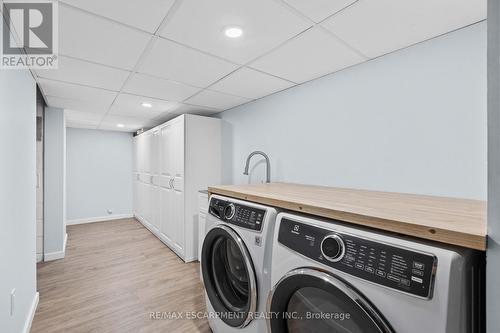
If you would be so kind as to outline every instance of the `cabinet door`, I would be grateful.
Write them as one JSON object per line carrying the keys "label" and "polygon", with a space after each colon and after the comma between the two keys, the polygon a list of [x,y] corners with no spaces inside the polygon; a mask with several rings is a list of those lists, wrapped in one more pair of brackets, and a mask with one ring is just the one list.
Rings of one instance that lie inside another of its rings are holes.
{"label": "cabinet door", "polygon": [[167,125],[161,129],[160,138],[160,163],[159,167],[161,176],[168,176],[168,177],[172,176],[171,172],[172,166],[171,149],[172,125]]}
{"label": "cabinet door", "polygon": [[160,230],[161,234],[171,242],[173,238],[173,221],[171,217],[170,218],[171,212],[171,195],[172,191],[169,189],[160,186],[160,206],[161,204],[160,213],[161,218],[160,223]]}
{"label": "cabinet door", "polygon": [[161,233],[181,255],[184,251],[184,123],[183,118],[169,123],[161,129],[160,140],[160,163],[159,167],[160,189],[160,215],[161,219],[160,226]]}
{"label": "cabinet door", "polygon": [[172,200],[173,204],[172,209],[172,217],[174,220],[174,225],[175,229],[173,237],[174,243],[178,250],[183,253],[185,242],[184,231],[185,227],[184,212],[184,122],[182,117],[172,124],[171,138],[170,142],[171,156],[173,164],[172,169],[173,180],[172,183],[173,187]]}
{"label": "cabinet door", "polygon": [[138,154],[138,146],[137,137],[134,137],[133,140],[133,173],[138,172],[138,163],[139,159]]}
{"label": "cabinet door", "polygon": [[184,245],[184,193],[180,191],[174,190],[171,193],[170,202],[171,200],[171,218],[173,221],[173,226],[172,239],[174,244],[181,253],[183,253]]}
{"label": "cabinet door", "polygon": [[154,228],[158,231],[160,230],[160,207],[161,203],[160,198],[161,195],[159,186],[152,186],[151,189],[151,200],[152,210],[151,223]]}
{"label": "cabinet door", "polygon": [[[151,197],[152,191],[152,187],[150,183],[144,183],[144,196],[145,200],[144,207],[144,217],[147,223],[151,225],[152,223],[152,202]],[[149,176],[146,177],[149,179]]]}
{"label": "cabinet door", "polygon": [[150,173],[154,175],[159,174],[160,170],[159,171],[160,159],[160,136],[161,134],[159,130],[152,133],[149,140],[149,157],[150,169]]}
{"label": "cabinet door", "polygon": [[170,171],[171,165],[170,147],[171,127],[172,126],[168,125],[161,129],[159,140],[160,148],[159,182],[160,184],[160,231],[170,242],[172,239],[172,227],[171,208],[171,183],[172,175]]}
{"label": "cabinet door", "polygon": [[151,174],[150,198],[151,204],[151,223],[156,231],[160,230],[160,191],[159,174],[160,170],[159,166],[160,162],[160,131],[155,131],[152,135],[150,140],[150,152]]}
{"label": "cabinet door", "polygon": [[172,172],[175,177],[183,178],[184,174],[184,121],[181,119],[172,125],[171,138],[170,143],[171,141],[172,161],[173,159]]}
{"label": "cabinet door", "polygon": [[152,133],[148,133],[144,135],[144,172],[150,174],[151,172],[151,159],[152,137]]}
{"label": "cabinet door", "polygon": [[139,179],[137,182],[137,193],[138,209],[138,213],[139,217],[143,218],[144,212],[143,207],[144,207],[143,203],[144,201],[143,184]]}
{"label": "cabinet door", "polygon": [[145,136],[141,135],[137,137],[137,161],[138,167],[137,165],[138,171],[139,172],[144,172],[144,148],[143,141],[144,143],[143,137]]}
{"label": "cabinet door", "polygon": [[138,173],[133,173],[133,212],[135,216],[139,215],[139,201],[140,197],[139,196],[139,186]]}

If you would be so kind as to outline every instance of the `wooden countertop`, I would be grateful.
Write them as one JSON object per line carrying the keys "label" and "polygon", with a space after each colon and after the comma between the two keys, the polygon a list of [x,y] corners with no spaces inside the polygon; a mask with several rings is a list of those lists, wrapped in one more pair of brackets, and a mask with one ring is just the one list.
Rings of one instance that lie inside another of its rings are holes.
{"label": "wooden countertop", "polygon": [[482,201],[430,196],[326,187],[283,183],[272,183],[268,184],[213,186],[208,189],[211,194],[218,194],[250,201],[284,209],[347,222],[416,237],[484,251],[486,247],[486,202]]}

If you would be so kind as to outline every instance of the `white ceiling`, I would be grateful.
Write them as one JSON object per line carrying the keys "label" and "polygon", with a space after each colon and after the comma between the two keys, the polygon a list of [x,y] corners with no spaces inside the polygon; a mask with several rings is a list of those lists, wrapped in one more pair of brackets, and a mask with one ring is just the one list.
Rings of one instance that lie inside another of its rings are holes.
{"label": "white ceiling", "polygon": [[[36,70],[37,79],[49,106],[65,108],[68,126],[87,128],[131,131],[156,125],[179,114],[188,113],[210,115],[408,46],[482,20],[486,18],[486,0],[277,0],[61,0],[59,11],[60,49],[59,70]],[[229,39],[223,33],[225,26],[242,26],[244,35],[237,39]],[[142,102],[152,103],[152,108],[141,107]]]}

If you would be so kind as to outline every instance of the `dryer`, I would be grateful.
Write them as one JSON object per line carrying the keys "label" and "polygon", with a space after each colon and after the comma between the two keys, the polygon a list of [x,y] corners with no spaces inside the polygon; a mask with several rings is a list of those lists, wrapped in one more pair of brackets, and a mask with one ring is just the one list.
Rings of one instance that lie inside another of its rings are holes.
{"label": "dryer", "polygon": [[272,290],[268,298],[267,310],[271,315],[268,321],[268,333],[299,332],[406,333],[470,333],[483,331],[481,315],[483,304],[481,285],[484,263],[482,254],[475,251],[423,241],[346,224],[339,221],[314,218],[281,212],[277,218],[273,241],[273,250],[271,268],[271,278]]}
{"label": "dryer", "polygon": [[264,314],[266,302],[270,289],[270,279],[268,267],[270,263],[272,240],[277,211],[273,208],[249,202],[216,195],[211,195],[209,205],[209,212],[206,223],[206,234],[203,242],[201,258],[200,262],[203,282],[205,289],[209,324],[214,333],[224,333],[239,332],[244,333],[263,332],[267,329]]}

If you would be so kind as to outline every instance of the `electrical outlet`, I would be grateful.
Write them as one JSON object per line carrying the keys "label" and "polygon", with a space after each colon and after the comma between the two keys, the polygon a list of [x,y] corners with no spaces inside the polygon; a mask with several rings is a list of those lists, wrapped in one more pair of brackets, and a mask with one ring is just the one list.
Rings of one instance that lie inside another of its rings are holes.
{"label": "electrical outlet", "polygon": [[14,314],[15,306],[15,302],[16,288],[12,289],[10,296],[10,303],[11,301],[10,308],[10,316],[13,316]]}

